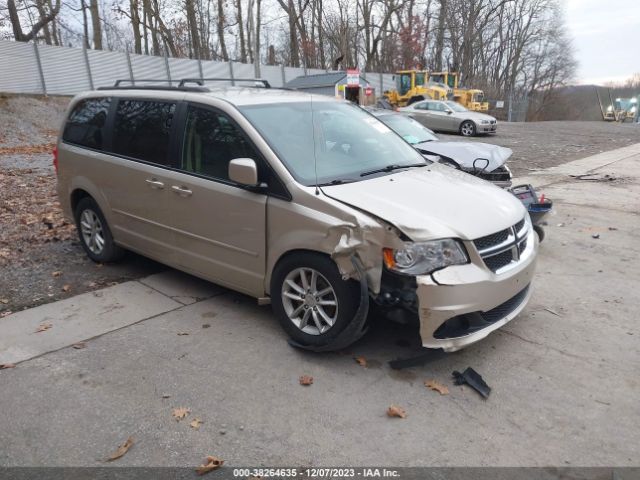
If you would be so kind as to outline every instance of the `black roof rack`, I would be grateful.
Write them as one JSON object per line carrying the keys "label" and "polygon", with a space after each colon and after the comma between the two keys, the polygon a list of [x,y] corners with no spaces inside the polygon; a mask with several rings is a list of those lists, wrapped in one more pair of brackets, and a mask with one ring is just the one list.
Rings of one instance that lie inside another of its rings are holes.
{"label": "black roof rack", "polygon": [[216,77],[212,78],[187,78],[180,80],[178,87],[184,87],[186,83],[195,83],[203,87],[204,82],[213,81],[245,82],[253,82],[257,88],[259,83],[261,87],[266,88],[271,88],[270,84],[267,80],[263,79],[255,78],[221,78]]}
{"label": "black roof rack", "polygon": [[[149,89],[160,90],[176,90],[200,92],[209,92],[208,88],[204,86],[204,82],[213,81],[240,82],[253,82],[255,87],[266,88],[272,88],[267,80],[261,79],[239,78],[186,78],[181,80],[158,79],[138,79],[134,80],[128,79],[117,79],[113,87],[99,87],[98,90],[127,89],[145,90]],[[152,83],[169,84],[167,85],[136,85],[136,83]],[[188,86],[187,83],[194,83],[198,86]],[[178,86],[174,86],[175,82]]]}

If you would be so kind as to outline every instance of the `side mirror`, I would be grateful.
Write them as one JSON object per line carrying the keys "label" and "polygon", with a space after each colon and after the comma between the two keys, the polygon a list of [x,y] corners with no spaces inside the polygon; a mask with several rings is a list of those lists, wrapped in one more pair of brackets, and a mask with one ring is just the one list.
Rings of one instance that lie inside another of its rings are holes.
{"label": "side mirror", "polygon": [[454,112],[452,110],[448,110],[446,111],[448,115],[450,115]]}
{"label": "side mirror", "polygon": [[253,159],[247,158],[237,158],[239,159],[234,159],[229,162],[228,171],[228,175],[230,180],[244,186],[258,186],[258,171],[256,163]]}

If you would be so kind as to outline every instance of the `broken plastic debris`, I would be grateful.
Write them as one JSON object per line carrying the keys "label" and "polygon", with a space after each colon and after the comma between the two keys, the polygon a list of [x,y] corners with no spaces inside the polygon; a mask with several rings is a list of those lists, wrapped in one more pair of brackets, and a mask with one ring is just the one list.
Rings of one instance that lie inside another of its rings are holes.
{"label": "broken plastic debris", "polygon": [[469,367],[462,373],[454,370],[453,375],[454,376],[456,385],[460,385],[467,384],[475,390],[486,399],[488,398],[491,391],[491,389],[486,383],[483,379],[482,376],[470,367]]}

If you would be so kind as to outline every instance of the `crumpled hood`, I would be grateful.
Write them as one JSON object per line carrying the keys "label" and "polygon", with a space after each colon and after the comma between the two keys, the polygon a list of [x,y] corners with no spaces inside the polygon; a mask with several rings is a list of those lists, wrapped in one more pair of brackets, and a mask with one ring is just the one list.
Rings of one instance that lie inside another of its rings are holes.
{"label": "crumpled hood", "polygon": [[[456,162],[464,169],[473,169],[475,160],[479,158],[486,159],[490,162],[484,171],[491,172],[503,165],[506,161],[513,153],[511,149],[486,143],[466,142],[431,141],[412,145],[422,153],[441,155],[449,158]],[[476,163],[477,168],[481,169],[485,166],[486,162],[480,161]]]}
{"label": "crumpled hood", "polygon": [[395,226],[414,241],[453,237],[470,240],[491,234],[514,225],[523,218],[526,212],[521,202],[509,193],[485,181],[446,166],[435,164],[424,167],[414,168],[354,183],[322,187],[322,192],[332,198],[377,217]]}

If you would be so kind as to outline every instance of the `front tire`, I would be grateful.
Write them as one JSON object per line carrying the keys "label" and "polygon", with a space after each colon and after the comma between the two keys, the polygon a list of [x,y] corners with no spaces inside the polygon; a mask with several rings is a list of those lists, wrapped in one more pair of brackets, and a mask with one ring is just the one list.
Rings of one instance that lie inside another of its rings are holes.
{"label": "front tire", "polygon": [[303,346],[326,347],[330,348],[332,343],[354,318],[359,307],[360,295],[358,283],[352,280],[343,280],[336,265],[329,257],[315,253],[305,252],[285,257],[275,267],[271,283],[271,299],[274,312],[277,316],[282,327],[295,342]]}
{"label": "front tire", "polygon": [[463,122],[460,126],[460,134],[463,136],[468,137],[475,136],[476,134],[476,126],[474,122],[469,120]]}
{"label": "front tire", "polygon": [[114,243],[112,234],[104,216],[101,210],[93,198],[89,197],[84,197],[78,203],[75,210],[75,220],[81,245],[91,260],[98,263],[109,262],[114,262],[122,257],[124,251]]}

